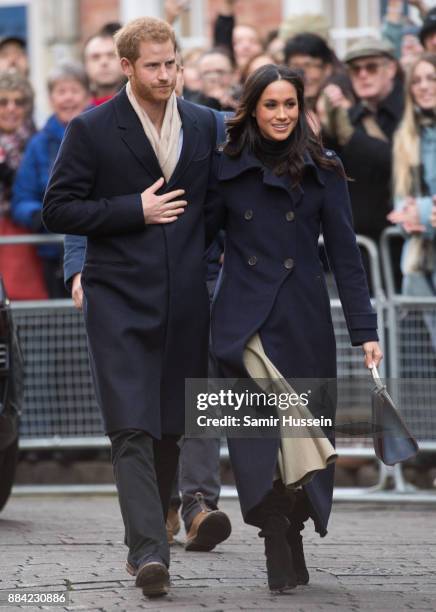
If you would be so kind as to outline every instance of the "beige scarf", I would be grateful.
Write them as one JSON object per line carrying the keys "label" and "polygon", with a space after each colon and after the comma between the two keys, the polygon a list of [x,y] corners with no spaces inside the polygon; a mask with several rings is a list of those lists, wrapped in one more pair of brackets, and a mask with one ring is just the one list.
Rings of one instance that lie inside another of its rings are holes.
{"label": "beige scarf", "polygon": [[179,149],[179,141],[182,124],[177,105],[176,95],[173,93],[167,102],[166,108],[160,135],[147,114],[139,103],[132,90],[130,83],[129,81],[126,86],[126,91],[128,98],[140,121],[144,130],[145,134],[153,148],[166,181],[168,182],[177,164]]}

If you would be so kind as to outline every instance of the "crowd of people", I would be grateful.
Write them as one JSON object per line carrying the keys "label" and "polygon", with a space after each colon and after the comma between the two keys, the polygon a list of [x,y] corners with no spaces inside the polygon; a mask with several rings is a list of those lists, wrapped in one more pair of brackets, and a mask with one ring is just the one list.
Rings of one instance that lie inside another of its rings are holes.
{"label": "crowd of people", "polygon": [[[404,3],[400,0],[389,0],[380,38],[362,38],[351,44],[345,56],[339,60],[328,39],[328,23],[322,16],[309,15],[290,18],[263,39],[254,27],[236,22],[234,12],[235,0],[224,0],[214,27],[213,48],[190,50],[183,55],[184,98],[223,111],[234,111],[240,98],[242,88],[248,76],[261,66],[269,63],[286,65],[304,75],[306,104],[313,127],[321,136],[325,146],[338,154],[350,179],[349,185],[355,232],[378,242],[383,230],[392,223],[398,223],[407,234],[407,229],[397,216],[389,216],[395,199],[393,141],[405,113],[406,79],[416,68],[416,63],[423,54],[428,57],[436,53],[436,8],[430,8],[421,0],[410,0],[407,5],[418,8],[421,23],[417,24],[404,15]],[[431,100],[425,111],[427,132],[431,131],[436,101],[429,78],[421,83]],[[181,10],[178,2],[167,2],[167,20],[172,24]],[[400,261],[400,252],[394,244],[394,258]],[[369,263],[364,262],[369,276]],[[417,209],[407,208],[409,214]]]}
{"label": "crowd of people", "polygon": [[[83,50],[83,62],[65,61],[54,67],[47,79],[48,97],[52,113],[41,130],[37,130],[32,117],[33,109],[33,88],[28,78],[29,70],[29,59],[26,53],[25,41],[14,36],[7,36],[0,40],[0,151],[1,235],[5,236],[44,233],[41,215],[44,192],[67,125],[75,117],[86,110],[107,100],[116,93],[124,82],[115,50],[112,36],[120,24],[108,24],[87,41]],[[30,245],[4,246],[0,248],[0,270],[9,297],[14,300],[56,298],[67,297],[63,272],[63,253],[60,245],[43,244],[37,248]]]}
{"label": "crowd of people", "polygon": [[[213,43],[210,48],[179,50],[178,59],[180,75],[179,94],[189,101],[229,113],[235,110],[247,77],[264,64],[284,64],[304,75],[306,104],[312,125],[322,136],[325,146],[332,149],[340,156],[348,176],[355,231],[378,242],[383,229],[391,223],[398,223],[410,235],[410,225],[404,219],[419,215],[415,197],[424,191],[430,198],[435,194],[430,178],[424,180],[424,185],[411,185],[401,204],[396,200],[394,215],[390,215],[399,187],[392,170],[401,163],[394,156],[393,139],[405,138],[404,120],[411,126],[412,119],[424,129],[427,155],[431,161],[432,147],[431,134],[434,127],[434,67],[414,90],[426,89],[428,98],[419,120],[413,110],[420,104],[416,101],[409,114],[405,110],[406,77],[417,69],[417,61],[424,52],[428,66],[433,66],[431,55],[436,53],[436,7],[427,11],[424,2],[410,1],[410,5],[419,6],[422,24],[413,23],[402,14],[402,1],[390,0],[380,39],[365,38],[351,45],[341,62],[329,43],[326,22],[321,16],[289,19],[263,39],[253,26],[235,21],[235,0],[223,0],[220,13],[214,25]],[[44,192],[50,172],[68,122],[83,111],[110,99],[125,83],[112,37],[121,24],[109,23],[89,39],[83,47],[82,62],[64,62],[54,68],[48,78],[47,85],[52,114],[43,128],[38,132],[32,119],[33,91],[28,79],[29,62],[24,41],[13,35],[0,39],[0,162],[1,236],[44,232],[40,214]],[[28,245],[1,247],[0,252],[0,269],[11,299],[33,299],[65,297],[61,247],[51,244],[36,248]],[[181,3],[169,0],[165,4],[167,22],[175,23],[183,9]],[[78,271],[74,270],[66,280],[72,282],[77,304],[81,305]],[[426,212],[420,211],[423,223],[415,224],[413,233],[421,232],[421,226],[431,222],[432,207]],[[420,150],[415,141],[415,164],[421,165]],[[399,158],[401,148],[397,141],[395,156]],[[423,234],[425,244],[431,245],[428,234]],[[415,127],[415,134],[419,140],[420,130]]]}

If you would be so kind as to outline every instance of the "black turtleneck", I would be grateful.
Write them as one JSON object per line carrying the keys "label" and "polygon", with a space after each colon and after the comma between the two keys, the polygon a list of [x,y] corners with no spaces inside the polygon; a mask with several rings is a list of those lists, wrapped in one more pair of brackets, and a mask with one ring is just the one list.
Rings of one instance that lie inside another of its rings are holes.
{"label": "black turtleneck", "polygon": [[275,140],[266,138],[261,135],[260,136],[258,144],[255,148],[254,153],[259,160],[268,168],[275,170],[283,165],[288,160],[292,144],[293,133],[292,132],[286,140]]}

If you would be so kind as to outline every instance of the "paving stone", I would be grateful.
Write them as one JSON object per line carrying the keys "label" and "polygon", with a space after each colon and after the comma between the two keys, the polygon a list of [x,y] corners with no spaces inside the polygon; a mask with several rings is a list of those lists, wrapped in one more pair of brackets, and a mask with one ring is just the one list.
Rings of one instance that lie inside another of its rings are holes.
{"label": "paving stone", "polygon": [[295,612],[368,612],[436,611],[436,533],[434,529],[435,508],[430,505],[398,505],[335,503],[327,538],[320,539],[310,525],[304,530],[306,556],[311,578],[311,583],[279,597],[268,592],[262,540],[257,537],[257,530],[242,523],[238,501],[223,500],[221,508],[231,516],[233,529],[231,538],[210,553],[187,553],[182,546],[184,534],[179,535],[179,543],[172,548],[171,574],[172,584],[169,596],[154,601],[144,598],[124,568],[126,552],[118,503],[115,497],[44,497],[12,498],[0,516],[0,592],[13,589],[68,590],[70,601],[68,606],[45,608],[51,610],[131,612],[137,610],[183,612],[219,612],[291,610]]}

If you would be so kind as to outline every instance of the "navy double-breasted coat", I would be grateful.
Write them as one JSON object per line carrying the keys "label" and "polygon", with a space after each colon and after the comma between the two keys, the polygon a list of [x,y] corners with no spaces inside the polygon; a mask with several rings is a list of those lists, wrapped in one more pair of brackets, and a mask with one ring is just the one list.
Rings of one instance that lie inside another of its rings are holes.
{"label": "navy double-breasted coat", "polygon": [[[239,157],[233,158],[223,153],[216,153],[207,205],[210,233],[222,226],[226,231],[225,255],[220,287],[212,308],[211,334],[213,351],[222,374],[229,377],[248,378],[243,362],[243,349],[254,332],[259,332],[266,353],[284,377],[330,379],[336,377],[336,347],[329,300],[322,267],[318,253],[318,238],[322,229],[330,263],[334,273],[352,344],[357,345],[377,338],[375,313],[371,307],[366,279],[353,230],[347,184],[337,171],[317,167],[307,153],[303,179],[299,186],[293,188],[288,176],[278,176],[268,169],[250,151],[244,150]],[[249,513],[271,487],[277,459],[279,439],[230,439],[228,443],[243,515],[249,521]],[[311,502],[317,531],[325,535],[332,499],[334,468],[330,466],[321,472],[305,488]],[[334,404],[326,405],[322,416],[334,418]],[[326,150],[325,155],[331,158],[336,154]]]}
{"label": "navy double-breasted coat", "polygon": [[202,259],[204,251],[204,204],[212,155],[216,141],[216,121],[211,111],[182,100],[177,101],[182,121],[183,143],[180,157],[172,177],[158,193],[183,188],[189,205],[175,223],[145,226],[140,193],[163,175],[156,157],[124,89],[113,99],[73,120],[67,130],[45,196],[43,219],[48,229],[55,232],[88,236],[87,251],[82,280],[85,297],[84,313],[97,399],[102,410],[106,432],[129,428],[144,429],[157,438],[163,433],[180,434],[184,429],[184,378],[207,376],[209,302]]}

